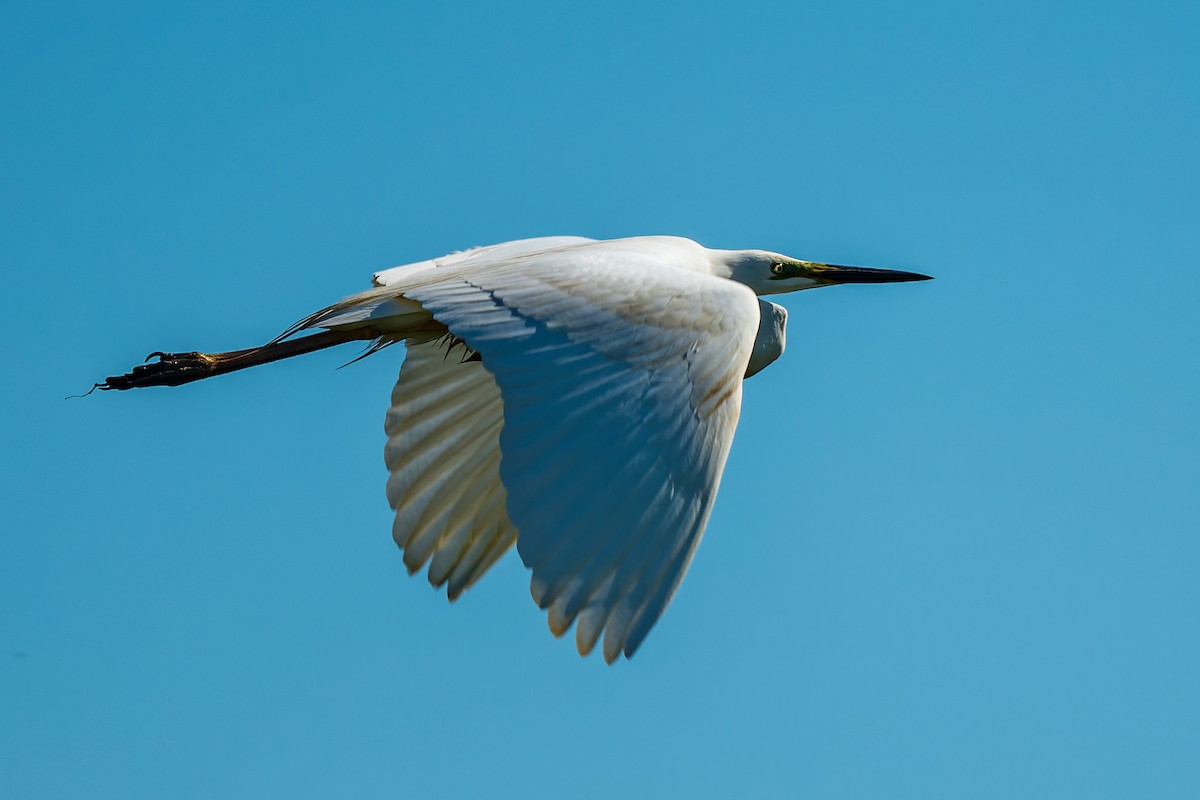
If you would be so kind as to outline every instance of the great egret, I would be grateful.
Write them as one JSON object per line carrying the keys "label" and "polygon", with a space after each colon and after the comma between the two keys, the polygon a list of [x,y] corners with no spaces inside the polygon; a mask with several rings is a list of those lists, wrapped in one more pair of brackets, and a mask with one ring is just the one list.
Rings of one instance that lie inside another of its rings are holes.
{"label": "great egret", "polygon": [[354,340],[371,341],[368,353],[402,340],[408,349],[386,418],[387,498],[396,513],[392,532],[411,574],[429,563],[428,579],[455,600],[515,543],[524,565],[532,570],[531,593],[557,637],[575,623],[577,650],[586,656],[604,633],[604,660],[633,655],[666,607],[685,573],[708,520],[739,415],[742,380],[769,365],[784,351],[785,309],[756,297],[835,284],[926,280],[923,274],[806,262],[762,250],[713,250],[681,237],[652,236],[600,241],[576,237],[528,238],[377,272],[373,288],[314,313],[265,346],[228,353],[155,353],[159,360],[106,380],[101,389],[177,385]]}

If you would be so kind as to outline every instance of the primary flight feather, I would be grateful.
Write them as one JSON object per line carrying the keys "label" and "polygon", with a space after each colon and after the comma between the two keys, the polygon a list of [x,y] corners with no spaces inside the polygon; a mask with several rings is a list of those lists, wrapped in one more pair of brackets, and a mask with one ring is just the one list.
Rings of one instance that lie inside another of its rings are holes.
{"label": "primary flight feather", "polygon": [[679,237],[644,237],[599,241],[576,237],[546,237],[505,243],[377,272],[371,288],[311,315],[265,346],[228,353],[152,354],[160,359],[106,380],[102,390],[177,385],[354,340],[373,341],[370,352],[403,340],[407,351],[386,417],[387,498],[395,513],[393,533],[411,573],[428,564],[428,579],[455,600],[513,545],[532,574],[531,592],[557,637],[574,625],[578,651],[585,656],[601,641],[606,662],[633,655],[668,604],[687,569],[711,512],[740,411],[741,383],[783,354],[786,312],[757,296],[837,284],[926,280],[916,273],[821,264],[758,250],[713,250]]}

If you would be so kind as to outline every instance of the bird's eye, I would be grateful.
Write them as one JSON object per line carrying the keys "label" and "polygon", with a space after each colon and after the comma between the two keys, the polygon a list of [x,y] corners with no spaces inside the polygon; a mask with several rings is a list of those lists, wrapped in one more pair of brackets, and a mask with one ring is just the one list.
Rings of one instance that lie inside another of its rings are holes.
{"label": "bird's eye", "polygon": [[784,272],[785,266],[781,261],[772,263],[770,268],[772,273],[777,276],[782,274]]}

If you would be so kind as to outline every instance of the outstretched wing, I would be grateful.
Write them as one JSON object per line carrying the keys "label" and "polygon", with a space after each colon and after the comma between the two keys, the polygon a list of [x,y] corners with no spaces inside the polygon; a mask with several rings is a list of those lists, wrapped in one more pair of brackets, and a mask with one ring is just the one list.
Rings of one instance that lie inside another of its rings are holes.
{"label": "outstretched wing", "polygon": [[[504,422],[501,395],[490,373],[465,348],[446,336],[430,341],[409,340],[399,379],[393,390],[385,427],[388,438],[384,459],[390,474],[387,486],[388,503],[396,511],[392,536],[403,552],[406,566],[412,575],[432,559],[427,576],[435,587],[446,586],[451,601],[476,582],[512,545],[518,533],[506,514],[506,493],[499,477],[499,432]],[[411,283],[418,272],[485,261],[489,263],[593,241],[582,237],[559,236],[520,240],[473,249],[378,272],[372,280],[376,287]],[[353,305],[344,317],[357,318],[365,307]]]}
{"label": "outstretched wing", "polygon": [[596,241],[585,237],[571,236],[551,236],[518,240],[472,248],[437,258],[390,268],[374,273],[372,280],[373,286],[383,286],[403,284],[409,281],[419,272],[436,268],[457,267],[474,263],[487,263],[491,264],[536,252],[588,243]]}
{"label": "outstretched wing", "polygon": [[[751,291],[737,283],[675,266],[670,259],[629,248],[597,246],[537,255],[484,268],[426,272],[403,292],[481,356],[503,399],[499,473],[506,493],[507,516],[519,531],[518,553],[533,573],[531,591],[540,608],[548,608],[550,629],[559,636],[575,622],[578,649],[586,655],[604,633],[603,655],[610,663],[622,652],[631,657],[663,611],[684,574],[710,514],[739,413],[742,382],[759,322],[758,302]],[[474,387],[463,395],[445,452],[467,450],[454,458],[486,473],[495,418],[470,416]],[[455,392],[446,390],[442,401],[449,404]]]}
{"label": "outstretched wing", "polygon": [[434,586],[445,585],[452,601],[473,584],[516,540],[517,532],[507,517],[505,506],[506,493],[499,476],[500,455],[499,434],[504,422],[501,397],[494,381],[479,361],[465,360],[464,348],[442,339],[409,345],[386,419],[385,462],[390,473],[387,485],[388,502],[396,511],[392,536],[404,552],[404,562],[412,575],[432,557],[427,577]]}

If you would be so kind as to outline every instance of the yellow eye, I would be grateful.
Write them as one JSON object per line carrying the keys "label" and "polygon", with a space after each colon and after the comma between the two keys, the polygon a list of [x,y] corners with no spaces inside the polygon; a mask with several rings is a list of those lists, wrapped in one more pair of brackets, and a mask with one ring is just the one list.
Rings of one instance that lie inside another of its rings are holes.
{"label": "yellow eye", "polygon": [[771,272],[776,276],[780,275],[784,272],[785,266],[782,262],[774,262],[771,266]]}

